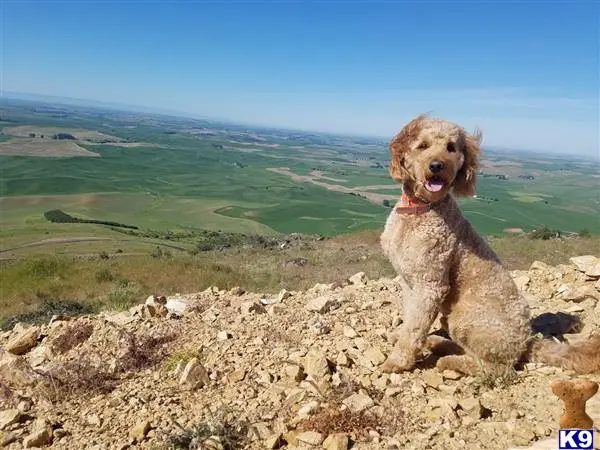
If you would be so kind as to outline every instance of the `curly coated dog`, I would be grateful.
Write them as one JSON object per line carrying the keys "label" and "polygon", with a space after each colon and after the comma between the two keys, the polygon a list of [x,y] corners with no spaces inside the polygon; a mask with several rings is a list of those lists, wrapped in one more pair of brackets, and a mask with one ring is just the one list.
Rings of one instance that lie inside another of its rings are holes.
{"label": "curly coated dog", "polygon": [[[385,373],[411,370],[425,349],[444,355],[437,362],[437,367],[472,374],[483,368],[510,368],[523,361],[541,362],[570,369],[580,373],[600,372],[600,334],[593,335],[581,345],[571,345],[548,339],[533,339],[529,306],[520,294],[510,275],[496,255],[463,215],[454,197],[474,196],[480,154],[481,133],[469,134],[463,128],[444,120],[422,115],[409,122],[392,141],[389,148],[391,155],[390,174],[403,188],[403,195],[388,217],[381,238],[382,249],[398,274],[403,293],[403,323],[389,335],[394,348],[381,368]],[[450,339],[428,333],[438,316],[442,328]]]}

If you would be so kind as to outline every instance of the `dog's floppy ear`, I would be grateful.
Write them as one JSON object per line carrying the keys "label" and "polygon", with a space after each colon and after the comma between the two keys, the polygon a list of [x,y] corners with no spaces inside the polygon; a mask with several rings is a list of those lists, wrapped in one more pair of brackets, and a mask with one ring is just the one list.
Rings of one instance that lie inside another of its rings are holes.
{"label": "dog's floppy ear", "polygon": [[465,136],[463,148],[464,162],[455,179],[454,184],[454,195],[461,197],[467,197],[475,195],[476,176],[479,166],[479,157],[481,152],[480,147],[482,140],[482,133],[477,128],[474,134]]}
{"label": "dog's floppy ear", "polygon": [[391,142],[389,148],[391,159],[389,170],[392,177],[397,183],[402,183],[408,180],[410,176],[403,163],[404,163],[405,156],[410,150],[410,143],[417,139],[421,129],[421,122],[427,116],[423,115],[420,115],[407,124],[394,138]]}

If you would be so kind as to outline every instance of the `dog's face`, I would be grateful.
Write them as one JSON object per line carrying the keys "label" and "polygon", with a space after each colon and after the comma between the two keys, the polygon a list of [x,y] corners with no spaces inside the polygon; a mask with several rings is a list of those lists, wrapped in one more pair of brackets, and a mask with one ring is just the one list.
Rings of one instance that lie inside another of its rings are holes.
{"label": "dog's face", "polygon": [[481,134],[469,135],[459,126],[443,120],[420,116],[407,124],[393,140],[390,145],[391,160],[390,173],[395,180],[401,183],[418,197],[428,201],[436,201],[447,195],[452,188],[456,196],[474,196]]}

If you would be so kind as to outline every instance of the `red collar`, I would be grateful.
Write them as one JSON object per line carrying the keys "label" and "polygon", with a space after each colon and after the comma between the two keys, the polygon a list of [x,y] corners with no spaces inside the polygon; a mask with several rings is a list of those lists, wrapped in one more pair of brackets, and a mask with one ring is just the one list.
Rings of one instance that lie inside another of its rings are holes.
{"label": "red collar", "polygon": [[403,192],[400,202],[400,206],[395,207],[395,211],[399,214],[419,214],[427,212],[432,209],[432,205],[421,200],[415,197],[410,197]]}

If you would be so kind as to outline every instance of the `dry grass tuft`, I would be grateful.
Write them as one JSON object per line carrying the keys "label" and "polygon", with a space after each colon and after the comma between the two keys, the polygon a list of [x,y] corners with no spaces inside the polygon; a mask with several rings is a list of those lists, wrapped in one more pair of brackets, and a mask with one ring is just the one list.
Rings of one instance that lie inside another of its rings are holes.
{"label": "dry grass tuft", "polygon": [[[107,394],[116,388],[125,374],[142,370],[156,365],[167,356],[163,345],[175,339],[174,335],[152,336],[119,330],[116,341],[106,342],[101,340],[91,343],[87,342],[76,348],[74,344],[82,337],[75,337],[73,341],[63,338],[63,348],[75,349],[52,362],[45,373],[41,374],[42,378],[36,389],[40,395],[52,402],[58,401],[74,395],[99,394]],[[114,339],[114,334],[109,337]]]}
{"label": "dry grass tuft", "polygon": [[298,426],[299,431],[315,431],[327,436],[334,433],[344,433],[350,435],[356,440],[368,437],[370,430],[377,430],[380,426],[380,421],[374,416],[365,412],[353,412],[348,409],[341,410],[330,405],[320,410],[315,414],[301,422]]}

